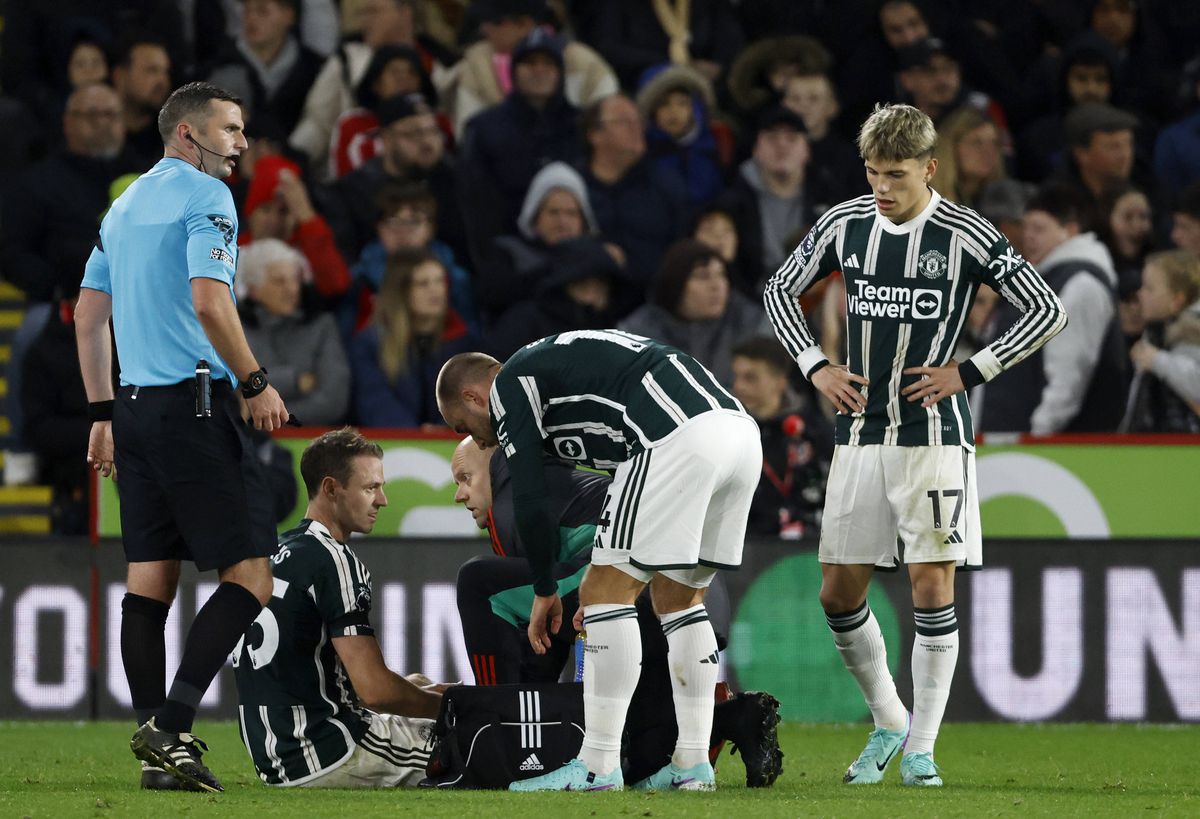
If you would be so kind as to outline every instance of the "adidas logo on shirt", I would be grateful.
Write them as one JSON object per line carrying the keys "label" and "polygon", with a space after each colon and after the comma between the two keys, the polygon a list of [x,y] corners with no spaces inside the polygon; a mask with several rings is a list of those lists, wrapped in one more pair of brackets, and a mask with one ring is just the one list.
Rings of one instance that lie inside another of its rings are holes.
{"label": "adidas logo on shirt", "polygon": [[843,260],[843,268],[845,269],[860,268],[861,266],[856,253],[852,253],[847,259]]}
{"label": "adidas logo on shirt", "polygon": [[531,753],[521,764],[518,769],[521,771],[540,771],[544,770],[544,766],[540,761],[535,753]]}

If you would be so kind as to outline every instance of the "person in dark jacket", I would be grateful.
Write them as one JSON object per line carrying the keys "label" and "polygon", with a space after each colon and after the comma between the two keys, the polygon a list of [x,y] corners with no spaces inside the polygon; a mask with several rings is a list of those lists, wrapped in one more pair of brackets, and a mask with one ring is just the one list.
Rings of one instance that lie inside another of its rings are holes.
{"label": "person in dark jacket", "polygon": [[531,182],[517,220],[517,232],[494,239],[489,255],[476,280],[478,300],[489,321],[495,321],[518,300],[529,295],[549,270],[553,249],[557,244],[571,239],[598,234],[599,228],[590,205],[586,184],[578,172],[565,163],[555,162],[544,166]]}
{"label": "person in dark jacket", "polygon": [[571,330],[601,329],[612,326],[616,292],[627,283],[623,270],[600,241],[589,236],[562,241],[551,249],[546,270],[534,286],[532,295],[518,301],[504,313],[487,334],[487,348],[499,360],[504,360],[526,344],[547,336]]}
{"label": "person in dark jacket", "polygon": [[743,278],[733,283],[741,293],[756,299],[760,297],[767,278],[774,273],[794,245],[787,240],[795,233],[807,230],[826,209],[836,201],[820,173],[810,173],[810,155],[804,121],[798,114],[782,106],[776,106],[764,112],[759,121],[752,156],[742,163],[730,187],[718,202],[734,216],[739,237],[738,269]]}
{"label": "person in dark jacket", "polygon": [[[592,208],[603,235],[621,249],[626,258],[626,268],[642,289],[654,275],[666,247],[686,233],[689,208],[686,185],[679,175],[658,167],[648,158],[643,123],[635,103],[625,95],[613,95],[588,108],[582,116],[580,128],[588,144],[589,156],[583,171]],[[627,299],[622,299],[622,309],[626,312],[642,302],[640,290],[634,288]]]}
{"label": "person in dark jacket", "polygon": [[39,461],[41,481],[52,486],[51,526],[55,534],[81,535],[86,533],[88,521],[88,467],[80,453],[86,451],[91,424],[88,414],[88,402],[78,364],[73,312],[78,290],[77,282],[72,297],[62,300],[32,344],[22,363],[20,403],[25,419],[24,440]]}
{"label": "person in dark jacket", "polygon": [[576,162],[581,153],[576,123],[578,110],[567,101],[563,91],[563,44],[557,37],[537,27],[512,52],[513,89],[502,102],[477,114],[466,125],[459,157],[458,174],[461,199],[471,241],[479,259],[494,237],[513,231],[528,185],[541,167],[552,161]]}
{"label": "person in dark jacket", "polygon": [[761,336],[748,339],[732,349],[733,393],[759,424],[764,458],[762,476],[751,505],[747,532],[770,537],[798,538],[815,530],[824,501],[824,488],[833,452],[833,429],[811,398],[803,398],[792,389],[789,376],[797,373],[796,364],[774,338]]}
{"label": "person in dark jacket", "polygon": [[244,0],[241,4],[241,35],[210,76],[210,81],[228,89],[245,100],[250,118],[270,118],[284,132],[290,132],[299,121],[307,95],[323,64],[321,56],[300,42],[295,33],[300,0]]}
{"label": "person in dark jacket", "polygon": [[408,94],[382,100],[375,111],[380,124],[382,152],[322,191],[319,203],[333,230],[344,258],[357,260],[365,246],[376,238],[376,226],[379,216],[375,203],[376,197],[386,183],[425,183],[435,196],[439,215],[437,238],[451,247],[457,259],[469,259],[467,236],[458,194],[453,161],[447,156],[444,134],[429,103],[420,94]]}
{"label": "person in dark jacket", "polygon": [[478,341],[469,332],[465,323],[450,306],[448,276],[445,267],[431,253],[397,253],[390,261],[377,297],[372,323],[350,340],[349,352],[353,381],[353,405],[358,424],[369,427],[428,428],[442,426],[434,390],[437,375],[443,363],[457,353],[477,349]]}
{"label": "person in dark jacket", "polygon": [[109,187],[118,176],[143,169],[142,162],[125,147],[125,134],[119,98],[111,88],[98,84],[78,89],[69,98],[62,122],[64,147],[25,171],[3,197],[3,222],[4,276],[34,302],[49,302],[56,291],[63,292],[78,286],[82,271],[95,242],[100,217],[109,204]]}
{"label": "person in dark jacket", "polygon": [[[982,411],[978,428],[985,432],[1031,432],[1040,436],[1064,432],[1116,432],[1125,402],[1125,375],[1127,356],[1117,317],[1117,277],[1109,251],[1087,227],[1085,200],[1071,188],[1049,185],[1028,202],[1024,219],[1025,255],[1061,300],[1071,322],[1064,331],[1031,356],[1024,366],[1004,372],[983,387]],[[994,341],[999,329],[1008,328],[1018,316],[1017,308],[1005,300],[998,301],[990,319],[987,343]]]}

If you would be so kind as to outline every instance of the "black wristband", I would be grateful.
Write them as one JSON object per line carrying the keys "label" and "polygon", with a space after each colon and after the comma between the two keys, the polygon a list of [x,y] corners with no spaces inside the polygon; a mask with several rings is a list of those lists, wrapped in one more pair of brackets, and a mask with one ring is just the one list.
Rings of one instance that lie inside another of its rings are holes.
{"label": "black wristband", "polygon": [[976,365],[969,359],[959,363],[958,370],[965,389],[969,390],[976,386],[985,383],[985,378]]}
{"label": "black wristband", "polygon": [[111,421],[113,417],[114,399],[105,401],[89,402],[88,407],[88,417],[91,422],[100,422]]}
{"label": "black wristband", "polygon": [[813,367],[805,376],[810,382],[813,376],[816,372],[829,365],[830,363],[828,359],[824,359]]}
{"label": "black wristband", "polygon": [[266,368],[261,368],[250,373],[241,384],[240,389],[244,398],[249,399],[259,395],[268,387],[267,372]]}

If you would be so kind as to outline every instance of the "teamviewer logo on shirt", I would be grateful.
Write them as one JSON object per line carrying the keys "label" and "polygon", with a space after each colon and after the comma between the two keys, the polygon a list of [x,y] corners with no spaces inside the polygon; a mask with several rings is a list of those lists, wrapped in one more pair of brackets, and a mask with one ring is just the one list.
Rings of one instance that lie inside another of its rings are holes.
{"label": "teamviewer logo on shirt", "polygon": [[929,289],[914,289],[912,299],[912,315],[914,319],[929,319],[938,317],[941,311],[942,297],[941,291]]}
{"label": "teamviewer logo on shirt", "polygon": [[581,438],[577,436],[569,436],[555,439],[554,443],[557,453],[562,457],[574,460],[580,460],[586,457],[585,449]]}

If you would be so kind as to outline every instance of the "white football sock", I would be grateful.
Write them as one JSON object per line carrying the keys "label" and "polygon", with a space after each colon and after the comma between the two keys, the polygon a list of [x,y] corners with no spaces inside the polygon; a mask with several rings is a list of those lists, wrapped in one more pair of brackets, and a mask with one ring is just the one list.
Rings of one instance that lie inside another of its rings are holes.
{"label": "white football sock", "polygon": [[579,757],[593,773],[607,775],[620,766],[621,739],[628,707],[640,677],[642,649],[636,609],[633,605],[597,604],[584,607],[585,648],[584,689],[585,735]]}
{"label": "white football sock", "polygon": [[678,731],[678,735],[672,761],[679,769],[686,769],[707,761],[712,730],[715,685],[719,669],[718,646],[705,606],[701,604],[691,608],[661,616],[660,620],[668,646],[668,659]]}
{"label": "white football sock", "polygon": [[913,721],[905,753],[932,753],[947,702],[958,656],[959,640],[954,604],[934,609],[914,609],[916,629],[912,654],[912,669],[914,696]]}
{"label": "white football sock", "polygon": [[878,623],[865,601],[858,610],[841,614],[826,615],[827,622],[833,634],[834,641],[847,669],[856,680],[871,711],[875,725],[892,731],[903,730],[907,721],[907,711],[898,695],[895,684],[887,665],[886,646]]}

